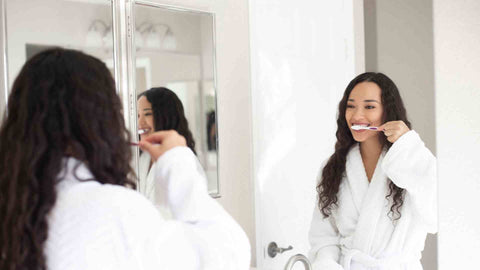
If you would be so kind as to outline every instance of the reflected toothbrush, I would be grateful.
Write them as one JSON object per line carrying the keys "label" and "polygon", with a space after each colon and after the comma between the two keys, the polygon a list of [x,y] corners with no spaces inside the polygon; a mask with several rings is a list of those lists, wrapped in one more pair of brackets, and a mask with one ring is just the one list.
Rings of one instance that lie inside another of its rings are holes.
{"label": "reflected toothbrush", "polygon": [[353,125],[351,128],[354,130],[358,131],[359,130],[368,130],[379,131],[378,128],[379,127],[370,127],[358,125]]}
{"label": "reflected toothbrush", "polygon": [[[129,142],[129,145],[132,146],[139,146],[139,143],[137,142]],[[159,145],[159,143],[150,143],[153,145]]]}
{"label": "reflected toothbrush", "polygon": [[[140,135],[147,133],[150,130],[148,129],[140,129],[137,131],[139,136]],[[130,142],[128,143],[132,146],[139,146],[139,143],[137,142]]]}
{"label": "reflected toothbrush", "polygon": [[[138,135],[140,135],[148,133],[151,130],[149,129],[139,129],[138,131]],[[137,142],[129,142],[130,146],[139,146],[139,143]],[[160,144],[158,143],[151,143],[154,145]]]}

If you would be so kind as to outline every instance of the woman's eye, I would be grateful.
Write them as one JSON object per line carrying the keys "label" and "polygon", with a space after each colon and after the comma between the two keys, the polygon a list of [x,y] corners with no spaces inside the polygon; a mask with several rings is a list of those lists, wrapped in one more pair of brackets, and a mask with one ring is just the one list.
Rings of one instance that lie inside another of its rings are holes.
{"label": "woman's eye", "polygon": [[146,113],[145,116],[151,116],[153,114],[151,113]]}
{"label": "woman's eye", "polygon": [[354,106],[352,105],[347,105],[347,108],[354,108]]}
{"label": "woman's eye", "polygon": [[373,109],[376,107],[374,106],[369,106],[371,105],[364,107],[367,109]]}

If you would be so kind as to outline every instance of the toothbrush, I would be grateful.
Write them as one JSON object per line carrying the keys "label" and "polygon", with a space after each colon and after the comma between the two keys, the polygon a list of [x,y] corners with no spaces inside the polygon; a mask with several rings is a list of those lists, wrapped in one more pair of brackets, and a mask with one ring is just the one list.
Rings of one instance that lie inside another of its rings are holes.
{"label": "toothbrush", "polygon": [[[147,133],[148,129],[139,129],[138,131],[138,135],[141,135]],[[130,146],[139,146],[139,143],[137,142],[129,142]]]}
{"label": "toothbrush", "polygon": [[369,127],[358,125],[353,125],[351,128],[354,130],[358,131],[359,130],[369,130],[378,131],[378,127]]}
{"label": "toothbrush", "polygon": [[[137,142],[129,142],[130,146],[139,146],[139,143]],[[158,145],[160,143],[151,143],[154,145]]]}

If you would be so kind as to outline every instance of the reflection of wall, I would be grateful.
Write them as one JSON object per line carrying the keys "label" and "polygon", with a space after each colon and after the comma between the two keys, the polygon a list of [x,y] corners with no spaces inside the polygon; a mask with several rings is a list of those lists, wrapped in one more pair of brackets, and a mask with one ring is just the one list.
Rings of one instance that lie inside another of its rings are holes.
{"label": "reflection of wall", "polygon": [[378,71],[386,74],[396,83],[404,100],[408,115],[415,130],[420,133],[429,148],[435,153],[435,124],[433,120],[435,116],[433,73],[433,33],[432,4],[431,0],[427,1],[409,0],[399,1],[365,0],[365,13],[369,12],[369,16],[365,16],[366,66],[366,71]]}
{"label": "reflection of wall", "polygon": [[[435,125],[435,115],[433,51],[433,34],[432,1],[407,0],[399,1],[365,0],[365,34],[366,70],[382,72],[389,76],[397,84],[407,110],[407,115],[413,127],[420,135],[430,150],[435,153],[436,148]],[[422,263],[425,270],[437,269],[437,236],[429,235],[427,239],[425,249],[422,255]]]}
{"label": "reflection of wall", "polygon": [[202,64],[203,66],[202,70],[203,72],[202,77],[206,80],[213,80],[213,69],[210,67],[213,67],[213,51],[210,49],[213,48],[213,40],[208,37],[213,36],[213,26],[209,17],[203,17],[201,21],[201,26],[202,38],[201,43],[202,41]]}
{"label": "reflection of wall", "polygon": [[251,115],[249,63],[248,8],[248,0],[153,0],[157,3],[173,5],[213,12],[216,14],[216,27],[217,85],[218,89],[217,94],[218,105],[217,112],[219,124],[219,175],[221,198],[217,199],[229,213],[238,221],[249,237],[252,246],[253,264],[255,263],[255,229],[251,158],[252,154],[251,147]]}
{"label": "reflection of wall", "polygon": [[[7,90],[4,86],[5,82],[4,73],[5,72],[4,67],[4,57],[3,53],[1,54],[0,55],[0,103],[0,126],[3,122],[3,118],[6,108],[6,99],[5,94],[6,96]],[[0,37],[0,48],[1,51],[4,51],[3,44],[3,37]],[[0,27],[3,27],[3,19],[0,14]]]}
{"label": "reflection of wall", "polygon": [[[5,97],[7,90],[4,86],[4,81],[5,79],[3,74],[5,72],[3,63],[4,57],[3,52],[1,55],[0,53],[0,103],[0,125],[2,124],[3,120],[4,113],[6,109],[6,102]],[[0,49],[2,52],[4,51],[3,44],[3,37],[0,37]],[[3,19],[1,13],[0,15],[0,27],[4,28],[3,27]]]}
{"label": "reflection of wall", "polygon": [[[25,44],[56,45],[79,47],[83,47],[85,43],[85,37],[91,22],[95,19],[101,19],[108,23],[111,21],[110,9],[109,5],[102,4],[102,5],[60,0],[31,1],[25,0],[7,0],[7,22],[9,67],[9,83],[11,84],[17,75],[19,70],[26,60]],[[23,29],[19,32],[17,29]]]}
{"label": "reflection of wall", "polygon": [[200,54],[201,49],[198,45],[200,44],[201,24],[198,14],[187,14],[180,12],[172,12],[171,10],[165,11],[149,7],[142,6],[138,6],[135,10],[136,27],[140,26],[144,22],[148,22],[156,24],[158,23],[167,24],[171,29],[176,41],[177,47],[175,51],[187,54]]}
{"label": "reflection of wall", "polygon": [[[149,58],[151,67],[151,84],[153,87],[164,86],[168,83],[172,82],[191,81],[201,80],[201,62],[199,55],[185,54],[154,51],[140,51],[136,53],[136,58]],[[137,89],[137,92],[141,92],[147,89]]]}
{"label": "reflection of wall", "polygon": [[437,135],[438,141],[437,152],[439,168],[439,194],[440,230],[438,246],[440,270],[459,269],[479,269],[478,262],[480,251],[480,217],[478,208],[480,204],[480,56],[479,46],[480,42],[480,1],[476,0],[455,1],[441,0],[433,0],[435,69],[436,102],[437,112]]}

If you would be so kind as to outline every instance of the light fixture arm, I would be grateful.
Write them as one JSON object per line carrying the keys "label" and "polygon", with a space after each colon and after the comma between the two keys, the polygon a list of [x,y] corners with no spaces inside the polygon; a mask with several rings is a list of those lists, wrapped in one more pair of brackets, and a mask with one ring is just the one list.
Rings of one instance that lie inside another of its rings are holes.
{"label": "light fixture arm", "polygon": [[102,34],[105,34],[108,29],[110,28],[104,21],[97,19],[91,23],[91,24],[88,30],[89,31],[95,30],[99,29],[97,27],[99,26],[103,27]]}

